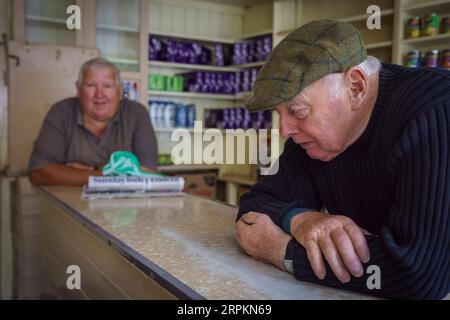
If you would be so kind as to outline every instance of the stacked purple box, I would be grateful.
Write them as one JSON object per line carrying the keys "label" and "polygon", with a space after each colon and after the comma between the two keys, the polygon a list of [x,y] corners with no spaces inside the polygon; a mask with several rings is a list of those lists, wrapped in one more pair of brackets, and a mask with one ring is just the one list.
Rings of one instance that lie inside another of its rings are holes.
{"label": "stacked purple box", "polygon": [[197,42],[189,42],[168,38],[149,36],[149,60],[154,60],[180,63],[214,65],[223,66],[230,63],[230,51],[229,46],[219,43],[209,44],[201,44]]}
{"label": "stacked purple box", "polygon": [[230,94],[235,94],[239,92],[248,92],[252,90],[259,70],[259,68],[254,68],[252,69],[248,69],[241,72],[204,72],[198,71],[180,74],[179,75],[183,76],[185,80],[184,82],[185,86],[184,90],[191,92],[207,93]]}
{"label": "stacked purple box", "polygon": [[249,41],[236,43],[233,46],[233,55],[232,60],[233,64],[237,65],[254,62],[265,61],[268,57],[271,51],[272,47],[272,36],[265,36],[263,37],[256,38]]}
{"label": "stacked purple box", "polygon": [[195,64],[209,64],[211,60],[211,49],[198,43],[193,42],[193,43],[170,39],[164,39],[152,36],[149,39],[149,60],[154,60],[171,62]]}
{"label": "stacked purple box", "polygon": [[195,71],[197,72],[192,72],[180,74],[179,75],[184,77],[185,91],[193,92],[206,93],[229,94],[234,94],[238,92],[237,80],[239,77],[239,73],[210,72],[205,72]]}
{"label": "stacked purple box", "polygon": [[238,91],[241,92],[247,92],[252,91],[254,85],[260,68],[251,68],[253,69],[248,69],[243,71],[239,73],[240,79],[238,82]]}
{"label": "stacked purple box", "polygon": [[251,128],[258,129],[270,129],[272,125],[272,114],[270,110],[266,111],[261,111],[254,113],[250,113],[245,108],[237,107],[238,108],[216,109],[209,109],[205,110],[205,127],[208,128],[231,129],[247,129]]}

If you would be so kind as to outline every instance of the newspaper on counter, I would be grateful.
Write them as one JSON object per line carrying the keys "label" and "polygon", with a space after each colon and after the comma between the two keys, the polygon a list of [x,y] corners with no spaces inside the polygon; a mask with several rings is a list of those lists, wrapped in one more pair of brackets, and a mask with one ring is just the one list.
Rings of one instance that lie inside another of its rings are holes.
{"label": "newspaper on counter", "polygon": [[182,192],[185,182],[183,177],[173,177],[157,175],[151,177],[127,176],[93,176],[89,177],[88,184],[84,186],[81,196],[82,199],[123,198],[146,197],[177,196],[185,194]]}

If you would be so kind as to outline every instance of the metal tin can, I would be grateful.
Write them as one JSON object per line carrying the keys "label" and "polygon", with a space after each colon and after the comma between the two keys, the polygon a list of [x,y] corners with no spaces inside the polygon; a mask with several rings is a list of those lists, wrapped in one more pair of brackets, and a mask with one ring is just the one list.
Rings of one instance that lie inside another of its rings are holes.
{"label": "metal tin can", "polygon": [[444,68],[450,69],[450,49],[447,49],[442,52],[441,67]]}
{"label": "metal tin can", "polygon": [[404,64],[408,67],[420,67],[421,65],[421,52],[418,50],[414,50],[412,51],[408,51],[406,55],[406,64]]}
{"label": "metal tin can", "polygon": [[420,37],[421,29],[421,18],[418,16],[417,16],[409,18],[407,23],[406,34],[407,38],[416,38]]}
{"label": "metal tin can", "polygon": [[450,33],[450,18],[449,16],[442,18],[441,27],[441,33]]}
{"label": "metal tin can", "polygon": [[425,57],[424,62],[424,66],[427,67],[438,67],[439,65],[439,50],[436,49],[434,50],[427,51]]}
{"label": "metal tin can", "polygon": [[439,32],[439,18],[437,14],[436,13],[432,13],[429,15],[424,16],[423,20],[422,35],[425,36],[434,36],[438,34]]}

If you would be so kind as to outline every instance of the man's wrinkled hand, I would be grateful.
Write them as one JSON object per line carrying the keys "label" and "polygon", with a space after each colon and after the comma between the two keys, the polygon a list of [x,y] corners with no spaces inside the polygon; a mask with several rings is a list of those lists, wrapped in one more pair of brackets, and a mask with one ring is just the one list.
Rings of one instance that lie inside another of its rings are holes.
{"label": "man's wrinkled hand", "polygon": [[364,272],[362,263],[368,262],[370,258],[370,252],[362,229],[349,218],[341,215],[333,215],[320,212],[305,212],[294,217],[291,222],[291,232],[294,237],[306,250],[308,259],[314,272],[319,279],[324,279],[326,274],[326,270],[323,259],[325,258],[336,276],[341,282],[346,283],[350,281],[350,274],[356,277],[362,276]]}
{"label": "man's wrinkled hand", "polygon": [[243,215],[236,223],[236,237],[239,244],[247,254],[254,258],[274,265],[283,270],[284,270],[283,261],[288,243],[292,238],[281,230],[267,215],[255,212],[250,212]]}

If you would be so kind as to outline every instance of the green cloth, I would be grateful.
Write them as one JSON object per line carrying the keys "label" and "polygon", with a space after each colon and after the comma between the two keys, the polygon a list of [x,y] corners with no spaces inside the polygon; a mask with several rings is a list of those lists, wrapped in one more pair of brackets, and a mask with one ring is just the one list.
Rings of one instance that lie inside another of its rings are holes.
{"label": "green cloth", "polygon": [[108,164],[103,168],[102,173],[105,176],[163,176],[160,174],[158,174],[143,172],[140,167],[139,161],[136,156],[132,153],[128,151],[116,151],[111,154],[110,160]]}
{"label": "green cloth", "polygon": [[267,61],[259,73],[255,83],[252,96],[245,105],[250,112],[271,109],[282,103],[291,100],[310,84],[329,74],[344,72],[350,68],[359,64],[365,60],[367,56],[362,37],[359,31],[351,24],[329,20],[317,20],[304,25],[291,33],[286,37],[275,47]]}

